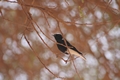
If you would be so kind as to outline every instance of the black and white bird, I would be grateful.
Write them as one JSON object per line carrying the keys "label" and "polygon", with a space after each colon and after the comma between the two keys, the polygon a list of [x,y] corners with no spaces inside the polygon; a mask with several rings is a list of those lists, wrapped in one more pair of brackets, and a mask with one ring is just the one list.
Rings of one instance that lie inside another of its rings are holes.
{"label": "black and white bird", "polygon": [[65,39],[63,38],[61,34],[55,34],[53,35],[55,39],[57,42],[57,46],[60,51],[66,54],[70,54],[69,53],[72,55],[74,55],[78,56],[83,59],[86,60],[86,59],[81,52],[80,52],[73,46]]}

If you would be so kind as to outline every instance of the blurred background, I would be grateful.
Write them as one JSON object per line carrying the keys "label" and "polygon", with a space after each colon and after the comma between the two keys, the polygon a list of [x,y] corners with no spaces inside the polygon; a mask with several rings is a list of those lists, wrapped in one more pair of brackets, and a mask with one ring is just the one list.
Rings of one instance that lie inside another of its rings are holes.
{"label": "blurred background", "polygon": [[[120,80],[120,0],[0,0],[0,80]],[[56,41],[52,35],[57,33],[63,34],[64,38],[66,39],[80,51],[83,53],[86,58],[86,61],[82,60],[82,59],[75,56],[73,60],[69,60],[66,64],[64,60],[67,60],[69,56],[65,55],[58,50],[56,45]]]}

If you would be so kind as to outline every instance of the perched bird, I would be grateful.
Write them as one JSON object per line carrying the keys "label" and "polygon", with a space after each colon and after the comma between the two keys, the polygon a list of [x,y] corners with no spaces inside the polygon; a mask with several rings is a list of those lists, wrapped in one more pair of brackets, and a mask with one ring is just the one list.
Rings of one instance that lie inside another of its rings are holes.
{"label": "perched bird", "polygon": [[57,46],[60,51],[66,54],[70,54],[69,53],[72,55],[74,55],[78,56],[83,59],[86,60],[86,59],[81,52],[80,52],[73,46],[65,39],[63,38],[61,34],[55,34],[53,35],[55,39],[57,42]]}

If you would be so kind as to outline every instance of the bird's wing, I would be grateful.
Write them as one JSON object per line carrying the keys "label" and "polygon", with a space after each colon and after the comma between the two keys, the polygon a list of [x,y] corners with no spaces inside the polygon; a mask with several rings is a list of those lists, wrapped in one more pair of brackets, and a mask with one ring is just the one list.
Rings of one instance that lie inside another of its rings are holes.
{"label": "bird's wing", "polygon": [[68,49],[67,52],[68,53],[72,54],[70,55],[74,55],[78,56],[83,59],[86,60],[86,59],[81,52],[81,54],[80,54],[76,51],[72,49]]}
{"label": "bird's wing", "polygon": [[67,53],[69,53],[80,57],[85,60],[86,60],[86,59],[81,52],[80,52],[73,46],[66,40],[66,41],[68,48]]}
{"label": "bird's wing", "polygon": [[66,39],[67,46],[70,48],[74,48],[74,46],[72,46]]}

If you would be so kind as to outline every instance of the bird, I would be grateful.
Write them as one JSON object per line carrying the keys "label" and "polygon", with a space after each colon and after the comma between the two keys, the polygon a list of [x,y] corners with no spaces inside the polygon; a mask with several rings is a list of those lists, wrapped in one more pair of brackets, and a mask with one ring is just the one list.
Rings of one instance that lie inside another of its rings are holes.
{"label": "bird", "polygon": [[53,35],[57,43],[57,46],[59,50],[63,53],[67,54],[71,53],[69,54],[74,55],[78,56],[84,60],[86,60],[86,59],[81,52],[80,52],[72,45],[65,39],[63,37],[61,34],[55,34]]}

